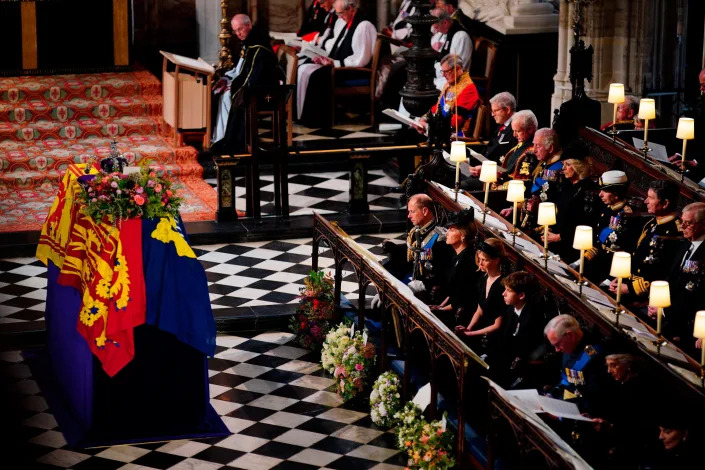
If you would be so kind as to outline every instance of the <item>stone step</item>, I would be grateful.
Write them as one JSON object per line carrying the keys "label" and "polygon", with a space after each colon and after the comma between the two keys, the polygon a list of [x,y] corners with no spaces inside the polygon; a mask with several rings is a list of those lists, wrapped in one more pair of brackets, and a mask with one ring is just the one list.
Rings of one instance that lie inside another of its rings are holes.
{"label": "stone step", "polygon": [[11,104],[17,104],[32,98],[38,98],[56,102],[76,98],[90,99],[97,100],[115,96],[161,95],[161,84],[158,79],[145,70],[125,73],[103,73],[83,75],[77,74],[71,74],[47,76],[29,76],[0,78],[0,103]]}
{"label": "stone step", "polygon": [[95,100],[75,97],[57,102],[40,98],[32,98],[21,103],[0,103],[0,122],[29,123],[44,120],[63,122],[70,120],[87,119],[103,119],[108,120],[123,116],[150,116],[156,119],[162,116],[162,101],[160,96],[116,96],[99,100]]}
{"label": "stone step", "polygon": [[0,122],[0,141],[11,140],[22,142],[51,139],[74,141],[95,137],[107,137],[112,138],[120,136],[143,135],[159,134],[159,126],[157,122],[149,117],[141,116],[136,117],[125,116],[110,120],[94,119],[73,120],[62,122],[45,120],[28,123],[8,123]]}

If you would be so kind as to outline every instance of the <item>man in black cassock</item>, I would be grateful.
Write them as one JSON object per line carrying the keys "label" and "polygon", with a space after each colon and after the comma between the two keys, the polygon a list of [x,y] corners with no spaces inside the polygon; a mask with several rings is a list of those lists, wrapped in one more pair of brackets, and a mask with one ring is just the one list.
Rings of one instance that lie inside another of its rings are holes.
{"label": "man in black cassock", "polygon": [[279,65],[276,54],[272,51],[268,31],[252,26],[250,18],[242,13],[233,17],[231,24],[233,31],[242,42],[239,60],[235,68],[228,72],[214,86],[214,95],[220,95],[220,103],[212,140],[211,152],[216,155],[240,153],[245,151],[245,121],[247,100],[254,87],[271,87],[285,82],[286,77]]}

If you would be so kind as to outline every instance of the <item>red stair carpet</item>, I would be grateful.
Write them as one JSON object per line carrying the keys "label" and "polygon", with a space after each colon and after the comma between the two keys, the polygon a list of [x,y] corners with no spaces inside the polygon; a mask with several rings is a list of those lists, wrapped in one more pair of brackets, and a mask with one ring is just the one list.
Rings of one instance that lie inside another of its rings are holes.
{"label": "red stair carpet", "polygon": [[116,138],[121,153],[133,164],[146,160],[153,166],[163,169],[171,176],[179,195],[185,199],[181,213],[185,221],[213,220],[217,206],[216,192],[202,178],[202,168],[197,161],[197,151],[192,147],[173,147],[173,141],[160,133],[162,108],[161,83],[146,70],[124,73],[105,73],[78,75],[32,76],[0,78],[0,232],[39,230],[54,199],[61,177],[70,163],[82,163],[108,155],[110,142]]}

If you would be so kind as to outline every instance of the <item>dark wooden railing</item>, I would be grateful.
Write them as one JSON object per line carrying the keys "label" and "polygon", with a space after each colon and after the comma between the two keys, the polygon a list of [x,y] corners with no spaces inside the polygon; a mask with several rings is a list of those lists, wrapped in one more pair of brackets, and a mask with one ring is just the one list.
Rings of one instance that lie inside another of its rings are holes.
{"label": "dark wooden railing", "polygon": [[[351,265],[357,276],[359,287],[358,325],[363,325],[365,318],[365,291],[370,282],[376,286],[384,306],[383,310],[382,325],[393,325],[385,318],[396,313],[403,332],[402,344],[406,361],[403,380],[403,395],[405,400],[410,398],[409,376],[413,367],[408,363],[413,332],[421,332],[430,355],[432,396],[430,408],[431,418],[438,417],[438,404],[436,400],[440,383],[446,385],[455,379],[457,418],[457,446],[458,468],[478,467],[478,463],[470,459],[466,451],[464,412],[470,407],[491,412],[479,414],[489,418],[491,413],[500,413],[521,428],[523,437],[521,444],[541,453],[554,468],[577,468],[571,463],[582,460],[562,439],[546,427],[527,420],[516,407],[490,386],[489,407],[486,400],[473,399],[463,403],[471,383],[476,386],[488,369],[487,364],[479,357],[430,311],[427,306],[417,299],[409,289],[385,270],[374,255],[354,242],[341,228],[315,213],[312,259],[312,269],[318,269],[318,251],[324,241],[330,249],[334,260],[335,305],[340,305],[342,272],[346,262]],[[388,366],[386,355],[388,336],[393,336],[396,332],[383,331],[380,340],[381,370],[386,370]],[[454,377],[441,374],[439,364],[444,357],[452,366]],[[492,448],[489,448],[488,470],[492,461]]]}

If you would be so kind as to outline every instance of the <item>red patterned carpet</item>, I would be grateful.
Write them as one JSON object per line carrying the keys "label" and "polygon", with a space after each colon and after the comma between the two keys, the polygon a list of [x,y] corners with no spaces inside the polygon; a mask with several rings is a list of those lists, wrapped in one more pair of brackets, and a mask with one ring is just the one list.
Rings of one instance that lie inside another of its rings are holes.
{"label": "red patterned carpet", "polygon": [[131,164],[146,160],[170,174],[181,197],[185,199],[181,214],[186,221],[213,220],[217,202],[215,191],[202,178],[202,168],[197,161],[197,151],[192,147],[176,147],[160,133],[162,108],[161,83],[147,71],[135,72],[0,78],[0,231],[39,230],[53,201],[60,179],[68,165],[101,158],[109,153],[109,144],[115,137],[119,149]]}

